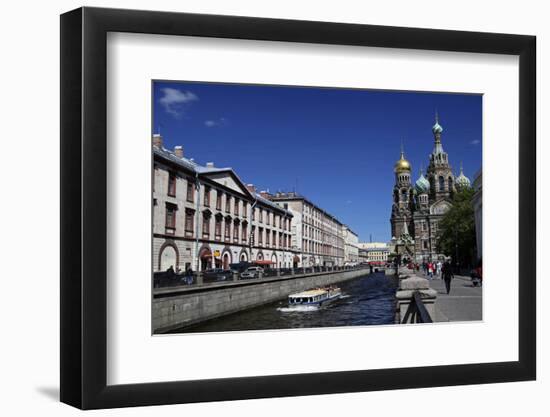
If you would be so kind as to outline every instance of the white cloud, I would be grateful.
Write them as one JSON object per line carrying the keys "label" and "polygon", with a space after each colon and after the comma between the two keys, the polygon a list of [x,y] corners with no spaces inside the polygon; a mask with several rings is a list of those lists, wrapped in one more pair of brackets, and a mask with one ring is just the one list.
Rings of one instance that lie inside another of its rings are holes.
{"label": "white cloud", "polygon": [[227,124],[227,120],[224,118],[218,118],[220,119],[207,120],[204,122],[205,126],[210,128],[215,127],[222,126]]}
{"label": "white cloud", "polygon": [[198,100],[198,97],[193,93],[189,91],[183,91],[173,88],[166,87],[161,89],[163,96],[159,99],[159,103],[163,106],[166,112],[173,115],[174,117],[179,118],[183,115],[186,108],[191,102]]}
{"label": "white cloud", "polygon": [[473,140],[469,143],[472,145],[477,145],[481,143],[481,141],[477,139]]}

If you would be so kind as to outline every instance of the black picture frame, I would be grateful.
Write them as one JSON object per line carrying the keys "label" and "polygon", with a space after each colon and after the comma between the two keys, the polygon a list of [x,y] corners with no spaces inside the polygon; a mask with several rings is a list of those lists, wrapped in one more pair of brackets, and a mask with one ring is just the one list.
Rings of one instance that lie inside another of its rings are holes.
{"label": "black picture frame", "polygon": [[[82,409],[89,409],[337,393],[534,380],[536,376],[536,194],[536,37],[530,36],[273,19],[94,8],[85,7],[61,15],[61,309],[61,401]],[[107,284],[107,141],[106,137],[107,119],[106,102],[107,92],[106,49],[108,32],[122,32],[328,44],[519,55],[519,272],[519,361],[507,362],[265,376],[107,386]]]}

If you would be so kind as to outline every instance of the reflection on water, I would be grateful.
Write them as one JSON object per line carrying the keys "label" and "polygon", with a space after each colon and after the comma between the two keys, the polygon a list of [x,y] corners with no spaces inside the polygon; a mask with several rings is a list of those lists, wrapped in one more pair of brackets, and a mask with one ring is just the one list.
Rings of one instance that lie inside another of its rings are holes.
{"label": "reflection on water", "polygon": [[173,332],[214,332],[246,330],[328,327],[394,324],[394,315],[396,280],[381,273],[375,273],[337,284],[342,289],[343,295],[340,299],[322,307],[310,306],[288,309],[286,299],[255,308],[212,320],[192,327]]}

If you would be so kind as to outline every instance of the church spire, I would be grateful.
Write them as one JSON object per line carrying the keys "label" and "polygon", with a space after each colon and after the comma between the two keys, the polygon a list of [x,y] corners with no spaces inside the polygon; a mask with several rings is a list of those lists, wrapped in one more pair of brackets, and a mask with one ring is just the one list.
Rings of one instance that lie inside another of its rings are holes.
{"label": "church spire", "polygon": [[405,215],[404,220],[402,232],[402,236],[408,236],[409,234],[407,222],[407,218]]}
{"label": "church spire", "polygon": [[434,135],[434,147],[433,154],[437,154],[444,153],[444,151],[441,142],[441,133],[443,132],[443,128],[439,123],[439,117],[437,109],[435,112],[435,123],[432,128],[432,131]]}

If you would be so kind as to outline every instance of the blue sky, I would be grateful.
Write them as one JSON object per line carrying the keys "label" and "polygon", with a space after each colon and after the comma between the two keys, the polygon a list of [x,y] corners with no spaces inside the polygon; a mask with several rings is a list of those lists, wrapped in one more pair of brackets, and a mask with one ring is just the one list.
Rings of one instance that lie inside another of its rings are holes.
{"label": "blue sky", "polygon": [[202,164],[211,161],[218,167],[232,167],[244,182],[256,184],[258,190],[281,191],[296,190],[347,224],[365,241],[387,241],[391,238],[389,221],[394,180],[393,166],[400,154],[400,145],[402,140],[406,156],[413,166],[413,180],[417,179],[421,163],[426,168],[433,145],[432,127],[436,109],[443,129],[442,142],[454,171],[458,172],[462,160],[465,175],[472,179],[475,172],[482,166],[482,97],[478,95],[405,92],[331,88],[291,87],[211,83],[154,81],[153,86],[153,129],[162,134],[166,149],[182,144],[186,156]]}

